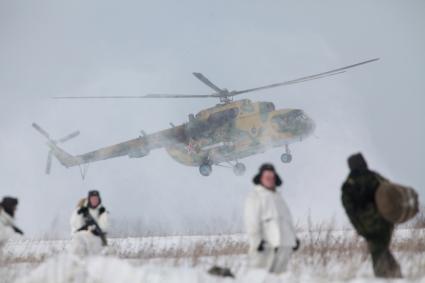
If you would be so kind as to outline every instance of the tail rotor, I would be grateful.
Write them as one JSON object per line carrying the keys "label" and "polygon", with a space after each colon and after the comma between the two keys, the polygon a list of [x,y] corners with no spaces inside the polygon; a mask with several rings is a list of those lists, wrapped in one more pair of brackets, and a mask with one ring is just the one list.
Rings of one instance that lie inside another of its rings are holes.
{"label": "tail rotor", "polygon": [[69,134],[68,135],[56,140],[53,140],[50,136],[47,131],[46,131],[37,124],[33,123],[32,125],[35,130],[39,132],[42,135],[47,138],[48,142],[48,145],[50,149],[48,152],[46,165],[45,172],[46,174],[50,174],[51,170],[52,161],[53,153],[54,148],[59,144],[61,144],[70,140],[78,136],[81,133],[78,131],[76,131]]}
{"label": "tail rotor", "polygon": [[50,174],[51,170],[51,167],[53,154],[52,150],[49,150],[48,153],[46,165],[45,172],[47,175]]}

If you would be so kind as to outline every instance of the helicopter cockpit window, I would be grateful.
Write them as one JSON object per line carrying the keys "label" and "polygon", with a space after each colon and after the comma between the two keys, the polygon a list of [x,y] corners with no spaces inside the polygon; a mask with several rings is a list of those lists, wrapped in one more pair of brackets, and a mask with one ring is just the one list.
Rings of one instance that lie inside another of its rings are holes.
{"label": "helicopter cockpit window", "polygon": [[290,123],[290,119],[288,119],[288,117],[284,115],[278,115],[274,117],[271,120],[273,124],[280,131],[284,132],[289,130]]}
{"label": "helicopter cockpit window", "polygon": [[237,108],[232,108],[226,110],[214,113],[213,113],[208,117],[208,121],[212,123],[223,123],[234,119],[237,117],[239,113],[239,109]]}
{"label": "helicopter cockpit window", "polygon": [[275,105],[273,103],[269,103],[268,102],[267,107],[270,112],[275,111]]}

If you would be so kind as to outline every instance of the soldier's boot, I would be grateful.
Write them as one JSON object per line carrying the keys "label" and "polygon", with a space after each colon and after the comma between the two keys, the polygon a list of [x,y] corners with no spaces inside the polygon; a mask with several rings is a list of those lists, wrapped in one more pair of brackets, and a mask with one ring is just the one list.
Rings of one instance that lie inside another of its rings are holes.
{"label": "soldier's boot", "polygon": [[369,241],[368,243],[372,258],[373,264],[374,273],[376,277],[385,278],[402,278],[401,270],[399,265],[390,251],[387,243],[378,241]]}
{"label": "soldier's boot", "polygon": [[401,270],[399,265],[390,251],[387,249],[380,255],[378,257],[374,266],[375,275],[378,277],[387,278],[402,278]]}

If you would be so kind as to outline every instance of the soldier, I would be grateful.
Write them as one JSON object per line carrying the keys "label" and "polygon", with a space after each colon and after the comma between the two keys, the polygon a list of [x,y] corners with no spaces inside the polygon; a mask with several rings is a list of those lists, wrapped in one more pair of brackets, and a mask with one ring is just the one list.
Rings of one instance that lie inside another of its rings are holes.
{"label": "soldier", "polygon": [[272,273],[280,274],[286,270],[290,258],[294,250],[298,250],[299,242],[297,238],[291,214],[287,205],[280,194],[275,188],[283,184],[272,164],[265,164],[260,167],[259,174],[254,177],[253,181],[256,186],[249,194],[246,200],[245,207],[245,225],[249,240],[249,254],[250,266],[254,268],[262,268],[267,270]]}
{"label": "soldier", "polygon": [[0,205],[0,256],[2,248],[9,238],[17,234],[23,235],[23,231],[16,227],[14,223],[14,218],[18,203],[18,199],[11,197],[4,197]]}
{"label": "soldier", "polygon": [[401,273],[399,265],[389,250],[392,234],[394,229],[394,225],[383,218],[378,211],[375,199],[375,194],[381,182],[387,180],[374,171],[369,170],[366,162],[362,155],[359,153],[349,157],[348,162],[350,173],[342,188],[342,202],[348,216],[352,224],[358,233],[366,239],[372,257],[374,273],[376,277],[393,278],[401,278]]}
{"label": "soldier", "polygon": [[89,192],[87,198],[81,200],[72,215],[71,220],[72,239],[71,250],[74,253],[78,255],[91,255],[100,253],[103,247],[107,245],[106,236],[106,230],[108,226],[108,213],[101,203],[101,198],[99,192],[94,190]]}

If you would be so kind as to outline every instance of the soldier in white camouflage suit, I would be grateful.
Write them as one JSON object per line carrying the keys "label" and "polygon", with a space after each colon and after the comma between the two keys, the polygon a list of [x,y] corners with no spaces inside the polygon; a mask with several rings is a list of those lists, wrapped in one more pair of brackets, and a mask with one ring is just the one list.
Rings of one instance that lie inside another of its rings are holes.
{"label": "soldier in white camouflage suit", "polygon": [[71,252],[72,252],[78,255],[92,255],[100,253],[106,244],[106,231],[108,227],[108,213],[102,204],[100,195],[98,191],[90,191],[87,198],[81,200],[72,215],[71,220],[72,241],[71,246]]}
{"label": "soldier in white camouflage suit", "polygon": [[286,203],[276,188],[283,183],[271,164],[265,164],[261,166],[260,171],[253,181],[256,186],[249,194],[246,200],[245,207],[245,225],[249,240],[249,258],[251,267],[267,269],[269,272],[278,274],[286,271],[291,255],[299,246],[299,240],[297,239],[292,217],[289,209]]}
{"label": "soldier in white camouflage suit", "polygon": [[16,226],[14,222],[14,218],[18,203],[18,199],[11,197],[4,197],[0,205],[0,261],[2,257],[2,251],[3,247],[8,240],[12,237],[16,235],[23,235],[23,232]]}

